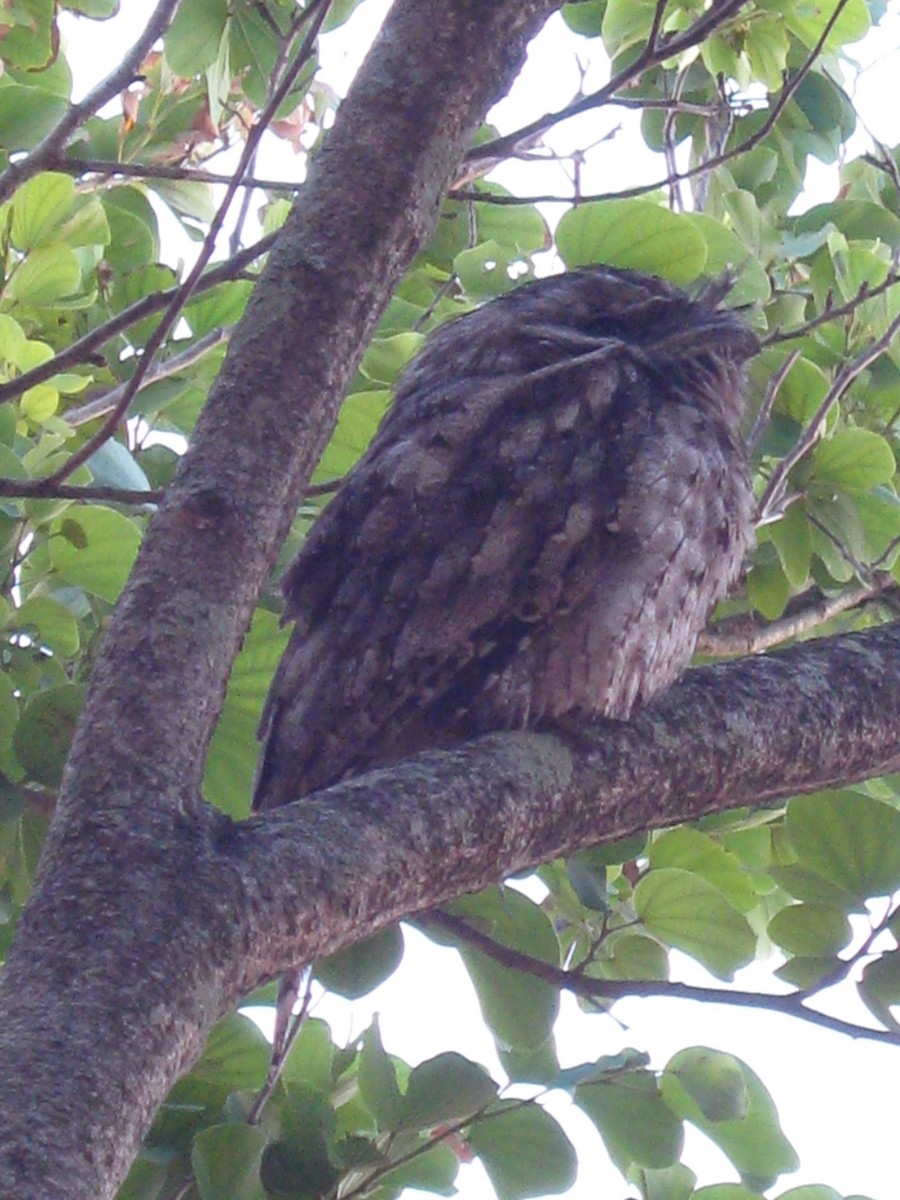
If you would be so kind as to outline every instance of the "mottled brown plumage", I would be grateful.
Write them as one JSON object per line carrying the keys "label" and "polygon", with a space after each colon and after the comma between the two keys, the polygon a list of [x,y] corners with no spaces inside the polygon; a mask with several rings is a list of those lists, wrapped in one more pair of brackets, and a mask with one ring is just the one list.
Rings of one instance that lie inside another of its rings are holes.
{"label": "mottled brown plumage", "polygon": [[758,348],[753,335],[733,314],[716,309],[725,286],[693,299],[667,283],[632,272],[590,267],[526,285],[438,329],[405,373],[389,413],[369,448],[321,516],[284,577],[285,617],[296,625],[272,685],[260,729],[265,743],[253,805],[277,806],[373,765],[489,730],[538,725],[576,713],[625,718],[683,671],[713,607],[735,579],[752,536],[752,499],[739,427],[743,405],[741,363]]}

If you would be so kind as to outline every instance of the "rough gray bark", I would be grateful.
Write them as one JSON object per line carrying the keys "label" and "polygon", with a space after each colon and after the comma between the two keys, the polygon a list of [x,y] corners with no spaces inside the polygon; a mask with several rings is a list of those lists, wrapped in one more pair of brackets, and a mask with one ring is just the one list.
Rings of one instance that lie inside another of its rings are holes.
{"label": "rough gray bark", "polygon": [[492,96],[506,87],[536,26],[556,0],[400,0],[347,102],[238,334],[179,476],[151,529],[103,649],[34,892],[9,957],[0,990],[0,1194],[23,1200],[102,1200],[113,1195],[159,1102],[197,1053],[212,1022],[255,982],[458,892],[479,886],[513,869],[633,828],[897,768],[900,755],[900,630],[893,628],[695,673],[633,725],[604,727],[590,750],[538,734],[495,737],[451,753],[435,754],[237,826],[197,800],[203,758],[231,664],[258,590],[333,421],[342,392],[393,284],[429,229],[453,166]]}
{"label": "rough gray bark", "polygon": [[[395,283],[430,232],[453,172],[490,103],[505,93],[523,61],[526,44],[560,0],[398,0],[338,116],[239,329],[180,471],[151,527],[105,642],[72,752],[35,892],[7,964],[0,1001],[0,1048],[6,1061],[0,1086],[0,1194],[19,1197],[105,1197],[113,1194],[168,1083],[195,1053],[218,1003],[233,938],[214,899],[217,884],[189,870],[189,844],[205,828],[197,799],[206,749],[230,668],[258,593],[334,422],[342,395]],[[161,925],[164,884],[149,900],[133,888],[136,862],[151,872],[161,869],[180,821],[182,848],[182,932]],[[221,960],[212,975],[187,963],[188,947],[201,927]],[[171,973],[182,974],[186,1003],[174,1012],[165,999]],[[118,920],[130,927],[130,944],[111,951],[108,928]],[[112,1063],[125,1057],[138,1069],[122,1073]],[[77,876],[86,856],[96,869]]]}

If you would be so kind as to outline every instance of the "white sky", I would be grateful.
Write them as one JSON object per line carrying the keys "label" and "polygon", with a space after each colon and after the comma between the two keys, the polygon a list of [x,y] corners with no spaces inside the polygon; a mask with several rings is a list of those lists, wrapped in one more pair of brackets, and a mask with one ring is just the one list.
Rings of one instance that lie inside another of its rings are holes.
{"label": "white sky", "polygon": [[[895,1147],[900,1049],[862,1042],[769,1013],[661,999],[636,999],[619,1002],[612,1016],[586,1016],[566,996],[557,1030],[561,1061],[567,1066],[630,1046],[649,1052],[657,1068],[682,1046],[706,1045],[736,1053],[756,1071],[775,1099],[783,1128],[800,1156],[801,1168],[769,1192],[773,1196],[802,1183],[829,1183],[843,1195],[866,1194],[876,1200],[889,1200],[900,1192]],[[407,930],[407,956],[395,976],[370,996],[352,1005],[334,996],[319,1000],[314,1011],[330,1021],[338,1042],[359,1035],[377,1011],[385,1047],[413,1064],[451,1047],[489,1066],[502,1078],[467,975],[454,952],[434,946],[418,933]],[[622,130],[591,153],[581,178],[586,194],[661,178],[660,160],[648,154],[630,130],[638,118],[619,108],[574,119],[548,139],[558,151],[595,142],[618,124]],[[585,43],[573,36],[555,16],[532,48],[527,66],[511,95],[489,117],[505,132],[570,101],[576,85],[575,52],[585,56]],[[855,84],[856,104],[870,133],[889,145],[900,141],[900,116],[896,80],[900,65],[900,6],[894,5],[879,30],[851,50],[864,67]],[[595,1200],[636,1195],[610,1163],[591,1123],[561,1097],[549,1104],[579,1148],[580,1169],[571,1200]],[[100,25],[64,19],[72,68],[110,66],[132,42],[134,29],[151,11],[149,0],[128,0],[126,17]],[[323,41],[322,76],[343,93],[389,5],[387,0],[369,0],[342,30]],[[511,162],[494,177],[522,194],[571,190],[558,163],[543,167]],[[728,1161],[701,1134],[689,1130],[685,1161],[698,1175],[698,1185],[737,1179]],[[811,161],[807,181],[808,204],[832,198],[837,190],[837,170]],[[458,1185],[465,1200],[486,1200],[494,1194],[478,1163],[461,1167]],[[259,175],[292,178],[301,164],[279,148],[260,157]],[[833,1008],[848,1019],[867,1019],[850,986]],[[741,973],[740,986],[770,988],[769,971],[756,967]],[[691,961],[676,955],[680,976],[692,982],[709,982]],[[588,88],[607,76],[602,54],[589,69]],[[173,261],[191,250],[173,240],[166,256]],[[871,145],[863,132],[852,142],[851,157]],[[544,209],[553,224],[563,210],[558,204]],[[97,80],[93,75],[78,83],[84,91]]]}

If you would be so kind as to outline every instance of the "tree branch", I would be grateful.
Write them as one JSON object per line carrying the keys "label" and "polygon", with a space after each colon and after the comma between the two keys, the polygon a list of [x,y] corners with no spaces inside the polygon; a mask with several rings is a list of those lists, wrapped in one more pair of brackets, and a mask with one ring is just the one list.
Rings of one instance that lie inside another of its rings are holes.
{"label": "tree branch", "polygon": [[295,963],[327,954],[404,916],[427,911],[464,892],[475,891],[539,863],[642,830],[693,820],[709,813],[775,800],[900,769],[900,623],[868,631],[815,641],[768,655],[695,669],[631,721],[581,725],[566,739],[532,733],[491,735],[455,749],[424,754],[250,820],[234,830],[233,853],[242,865],[256,936],[251,936],[235,998]]}
{"label": "tree branch", "polygon": [[[478,200],[495,204],[531,204],[552,202],[585,203],[639,197],[704,175],[762,143],[771,131],[785,107],[793,97],[820,54],[835,23],[848,0],[839,0],[819,38],[802,65],[784,83],[762,124],[738,145],[714,155],[681,172],[669,172],[664,179],[613,192],[565,197],[550,195],[522,197],[513,197],[455,188],[450,193],[452,198],[463,201]],[[662,49],[650,54],[648,46],[632,64],[596,93],[580,99],[561,112],[544,118],[518,132],[482,145],[472,152],[473,156],[498,157],[499,148],[508,147],[507,153],[512,152],[519,143],[512,139],[533,138],[536,133],[560,120],[607,102],[608,97],[614,90],[633,82],[649,67],[674,55],[676,42],[680,50],[696,43],[689,38],[694,29],[718,17],[717,23],[722,23],[725,9],[741,7],[725,3],[712,8],[685,33],[662,41]],[[686,39],[686,46],[679,44]]]}
{"label": "tree branch", "polygon": [[[132,304],[105,322],[91,330],[47,362],[29,370],[0,385],[0,403],[10,402],[18,398],[29,388],[52,378],[55,374],[88,361],[100,347],[133,324],[166,308],[178,291],[177,286],[167,290],[155,292]],[[269,234],[231,258],[209,270],[202,276],[193,289],[194,296],[239,276],[246,266],[269,251],[275,243],[278,234]]]}
{"label": "tree branch", "polygon": [[[46,163],[49,169],[75,176],[89,174],[108,179],[117,178],[158,179],[228,185],[235,182],[234,174],[213,172],[196,165],[183,166],[159,163],[145,163],[86,158],[67,155],[60,155]],[[236,181],[238,188],[247,190],[258,189],[275,192],[296,193],[301,185],[296,181],[263,179],[250,175],[246,175]]]}
{"label": "tree branch", "polygon": [[[579,97],[564,108],[548,114],[509,134],[472,148],[466,156],[466,161],[471,163],[483,160],[503,159],[559,122],[605,104],[621,89],[636,82],[645,72],[661,62],[701,43],[742,8],[746,0],[722,0],[712,6],[687,29],[682,32],[664,37],[652,36],[636,59],[595,93]],[[656,4],[651,31],[658,33],[661,14],[662,2]],[[848,1],[840,0],[840,8]]]}
{"label": "tree branch", "polygon": [[271,92],[257,122],[249,132],[232,180],[226,188],[224,196],[211,222],[194,265],[180,285],[176,288],[159,321],[146,342],[135,369],[100,428],[66,459],[61,466],[48,477],[48,482],[58,484],[67,478],[110,439],[148,373],[158,352],[201,278],[214,250],[232,201],[238,190],[238,182],[254,160],[260,139],[289,91],[300,70],[312,53],[316,38],[329,8],[330,0],[311,0],[303,15],[311,18],[305,37],[293,60]]}
{"label": "tree branch", "polygon": [[24,182],[49,166],[59,155],[71,135],[105,104],[114,98],[132,82],[142,62],[165,31],[175,13],[179,0],[159,0],[142,33],[118,66],[79,103],[70,105],[66,114],[38,145],[26,157],[11,164],[0,177],[0,203],[5,202]]}
{"label": "tree branch", "polygon": [[[234,919],[252,900],[236,860],[220,855],[231,843],[230,823],[198,801],[204,758],[230,669],[258,595],[328,438],[352,374],[397,282],[432,231],[454,170],[491,104],[506,90],[524,60],[527,43],[560,0],[397,0],[338,114],[238,328],[179,470],[150,526],[101,648],[44,851],[41,870],[0,979],[0,1125],[0,1193],[22,1200],[106,1200],[115,1193],[170,1082],[195,1058],[241,960],[249,954],[248,921]],[[204,876],[198,856],[225,869],[223,877]],[[129,932],[127,946],[109,939],[116,925]]]}
{"label": "tree branch", "polygon": [[717,657],[756,654],[808,633],[842,613],[895,593],[900,595],[900,587],[889,572],[884,572],[875,576],[870,583],[845,590],[834,596],[824,596],[816,590],[792,599],[784,616],[775,621],[763,623],[754,613],[725,618],[699,636],[696,649],[699,654]]}
{"label": "tree branch", "polygon": [[440,929],[470,944],[502,965],[526,973],[551,985],[585,998],[608,1003],[631,997],[657,997],[773,1011],[856,1038],[900,1046],[900,1035],[892,1031],[864,1026],[807,1007],[799,991],[782,995],[693,985],[665,980],[607,980],[590,977],[576,970],[565,970],[499,943],[451,913],[435,910],[416,921],[427,934],[429,927]]}
{"label": "tree branch", "polygon": [[793,468],[809,451],[821,435],[829,412],[843,395],[852,382],[890,346],[900,327],[900,314],[889,323],[882,335],[839,369],[826,395],[792,450],[777,464],[757,505],[757,522],[762,523],[778,512],[783,499],[789,473]]}

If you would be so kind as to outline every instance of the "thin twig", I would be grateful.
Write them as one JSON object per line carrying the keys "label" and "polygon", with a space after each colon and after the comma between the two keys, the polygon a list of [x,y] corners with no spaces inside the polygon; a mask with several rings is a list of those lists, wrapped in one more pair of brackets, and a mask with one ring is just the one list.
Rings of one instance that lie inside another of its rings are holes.
{"label": "thin twig", "polygon": [[[61,155],[47,162],[47,168],[62,173],[77,175],[89,173],[105,178],[124,178],[157,179],[227,185],[234,181],[234,174],[212,172],[197,166],[181,166],[157,163],[137,163],[66,156]],[[261,179],[247,173],[236,185],[242,189],[252,190],[256,188],[269,191],[296,192],[301,184],[295,182]]]}
{"label": "thin twig", "polygon": [[877,574],[872,582],[840,593],[832,597],[823,597],[811,603],[806,595],[802,604],[795,604],[792,611],[775,621],[762,625],[754,616],[746,615],[726,619],[700,635],[696,648],[698,653],[712,657],[727,657],[756,654],[807,633],[840,614],[884,597],[885,593],[896,591],[900,596],[900,587],[888,572]]}
{"label": "thin twig", "polygon": [[48,479],[25,480],[0,477],[0,496],[14,498],[44,498],[70,500],[80,502],[111,502],[129,505],[155,505],[160,503],[164,494],[162,490],[149,489],[145,490],[120,488],[111,486],[89,485],[79,486],[53,482]]}
{"label": "thin twig", "polygon": [[659,40],[662,23],[667,5],[669,0],[657,0],[652,21],[647,40],[647,48],[650,54],[654,55],[658,52],[659,46]]}
{"label": "thin twig", "polygon": [[180,0],[160,0],[143,31],[119,65],[79,103],[70,105],[64,116],[39,144],[24,158],[10,165],[0,177],[0,204],[27,180],[47,168],[50,162],[57,159],[72,133],[81,126],[105,104],[125,89],[133,80],[145,58],[168,26]]}
{"label": "thin twig", "polygon": [[262,1087],[256,1096],[246,1118],[248,1126],[257,1124],[264,1108],[274,1091],[287,1060],[290,1051],[308,1015],[312,998],[312,968],[308,967],[304,969],[302,982],[303,996],[299,1011],[294,1016],[279,1046],[274,1047],[267,1077]]}
{"label": "thin twig", "polygon": [[289,91],[311,52],[320,28],[329,8],[330,0],[312,0],[304,12],[311,17],[306,35],[290,67],[272,93],[247,139],[235,172],[235,179],[226,189],[225,195],[211,223],[194,266],[177,289],[145,346],[141,357],[125,391],[98,431],[67,459],[63,465],[48,478],[56,484],[68,477],[111,437],[138,390],[155,356],[198,282],[213,252],[232,200],[237,192],[237,181],[242,177],[252,159],[259,141]]}
{"label": "thin twig", "polygon": [[578,99],[560,110],[547,114],[514,132],[471,149],[466,156],[470,160],[505,158],[522,144],[539,136],[559,122],[608,103],[616,92],[638,80],[643,73],[661,62],[703,42],[709,35],[743,7],[747,0],[723,0],[707,11],[685,31],[658,39],[654,48],[647,44],[635,60],[596,92]]}
{"label": "thin twig", "polygon": [[[165,308],[178,292],[178,286],[143,297],[89,332],[48,361],[0,385],[0,403],[12,402],[30,388],[46,381],[58,373],[85,362],[104,344],[133,324]],[[277,233],[267,235],[229,260],[218,264],[205,273],[192,291],[195,296],[236,277],[252,262],[267,252],[275,242]]]}
{"label": "thin twig", "polygon": [[[676,129],[676,112],[671,109],[666,112],[664,121],[662,138],[664,156],[667,172],[673,181],[669,186],[669,208],[674,211],[683,211],[684,207],[680,186],[676,178],[677,174],[677,167],[675,137]],[[688,67],[684,67],[677,72],[673,92],[673,99],[680,99],[687,76]]]}
{"label": "thin twig", "polygon": [[843,305],[837,306],[827,303],[822,312],[801,325],[788,330],[776,330],[760,339],[761,348],[804,337],[820,326],[848,315],[852,315],[863,302],[872,299],[885,292],[900,282],[900,276],[892,269],[885,280],[880,284],[871,286],[864,282],[853,297]]}
{"label": "thin twig", "polygon": [[[648,194],[668,186],[703,175],[756,147],[768,136],[786,106],[791,100],[816,61],[834,24],[848,0],[840,0],[812,50],[797,72],[784,85],[761,126],[737,146],[712,157],[681,172],[667,175],[664,179],[622,190],[579,197],[581,203],[633,198]],[[631,82],[645,70],[660,60],[646,55],[646,48],[632,65],[599,91],[569,106],[567,110],[542,119],[518,132],[522,137],[534,135],[534,125],[544,129],[558,121],[606,102],[608,92]],[[483,192],[455,189],[449,194],[456,200],[478,200],[486,203],[501,204],[515,203],[526,204],[560,202],[572,204],[573,197],[549,195],[511,198]],[[471,152],[473,157],[498,154],[498,148],[510,143],[510,150],[515,148],[517,134],[478,147]],[[671,57],[675,52],[673,45],[680,38],[664,40],[662,58]],[[682,36],[687,37],[702,21],[698,22]],[[717,11],[710,9],[707,18]]]}
{"label": "thin twig", "polygon": [[900,314],[888,326],[884,333],[851,361],[840,368],[826,395],[803,434],[792,449],[776,466],[758,504],[758,523],[764,523],[775,512],[783,497],[788,475],[793,468],[807,453],[820,437],[829,413],[853,381],[888,348],[900,327]]}
{"label": "thin twig", "polygon": [[443,910],[434,910],[415,922],[427,931],[429,926],[436,926],[466,941],[500,964],[522,972],[558,988],[563,988],[580,996],[600,1002],[612,1002],[636,996],[688,1000],[779,1012],[849,1036],[900,1046],[900,1035],[856,1024],[807,1007],[798,997],[807,993],[796,992],[780,995],[698,986],[668,981],[598,980],[574,971],[568,971],[496,942],[461,919]]}
{"label": "thin twig", "polygon": [[788,356],[769,380],[763,401],[747,439],[747,446],[751,452],[755,449],[770,418],[772,410],[779,391],[786,377],[801,354],[800,349],[795,349]]}
{"label": "thin twig", "polygon": [[[228,339],[230,332],[222,327],[212,330],[182,352],[162,361],[155,361],[145,375],[141,386],[142,390],[161,379],[170,377],[193,365],[215,347]],[[62,417],[70,427],[77,428],[118,408],[119,403],[128,383],[124,383],[109,391],[65,412]]]}

